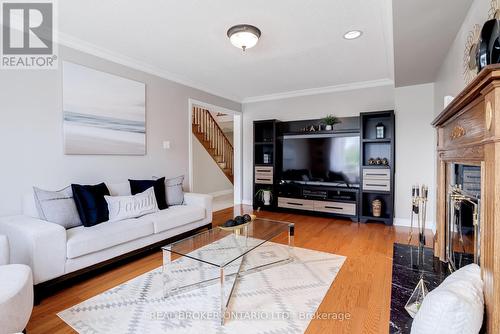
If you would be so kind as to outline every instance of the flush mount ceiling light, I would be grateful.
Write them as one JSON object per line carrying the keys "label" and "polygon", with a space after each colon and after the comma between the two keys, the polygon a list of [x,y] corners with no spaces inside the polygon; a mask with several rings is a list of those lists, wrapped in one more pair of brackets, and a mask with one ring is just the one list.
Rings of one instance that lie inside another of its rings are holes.
{"label": "flush mount ceiling light", "polygon": [[230,28],[227,32],[227,36],[229,37],[230,41],[234,46],[243,50],[244,51],[247,49],[254,47],[257,43],[261,35],[261,31],[257,27],[250,25],[244,24],[240,24],[242,25],[237,25]]}
{"label": "flush mount ceiling light", "polygon": [[344,34],[344,38],[348,40],[352,40],[361,37],[362,33],[362,31],[358,30],[351,30],[353,31],[349,31]]}

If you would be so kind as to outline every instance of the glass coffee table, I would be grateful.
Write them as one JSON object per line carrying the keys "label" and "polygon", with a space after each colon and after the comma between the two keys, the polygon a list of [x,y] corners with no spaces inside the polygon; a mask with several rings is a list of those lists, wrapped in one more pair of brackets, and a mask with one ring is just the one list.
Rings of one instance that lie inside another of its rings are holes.
{"label": "glass coffee table", "polygon": [[[273,266],[287,263],[293,260],[292,250],[294,243],[294,223],[283,222],[257,218],[242,228],[230,231],[217,227],[197,234],[168,245],[162,248],[163,256],[163,288],[164,296],[168,297],[180,292],[184,292],[214,284],[218,284],[220,288],[220,319],[223,326],[231,297],[238,283],[238,278]],[[275,249],[266,253],[264,246],[267,242],[283,234],[287,234],[288,240],[288,247],[278,255]],[[256,253],[257,248],[262,251],[257,256],[249,256]]]}

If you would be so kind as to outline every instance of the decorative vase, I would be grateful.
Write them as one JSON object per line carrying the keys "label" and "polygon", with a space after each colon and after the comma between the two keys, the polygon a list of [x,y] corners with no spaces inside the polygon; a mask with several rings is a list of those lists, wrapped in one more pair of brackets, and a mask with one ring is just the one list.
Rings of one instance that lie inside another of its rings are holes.
{"label": "decorative vase", "polygon": [[331,131],[333,128],[333,126],[331,125],[326,125],[325,128],[326,131]]}
{"label": "decorative vase", "polygon": [[376,199],[372,201],[372,206],[373,216],[376,217],[380,217],[381,215],[382,204],[381,200],[377,199]]}
{"label": "decorative vase", "polygon": [[271,192],[269,190],[265,190],[263,193],[263,197],[264,205],[268,206],[271,205]]}

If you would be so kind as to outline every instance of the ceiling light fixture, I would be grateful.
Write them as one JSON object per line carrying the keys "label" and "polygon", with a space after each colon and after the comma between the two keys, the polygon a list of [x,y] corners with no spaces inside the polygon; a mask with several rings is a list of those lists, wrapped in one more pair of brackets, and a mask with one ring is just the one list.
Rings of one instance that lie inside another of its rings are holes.
{"label": "ceiling light fixture", "polygon": [[234,46],[243,50],[244,51],[247,49],[254,47],[257,43],[261,35],[261,31],[257,27],[250,25],[244,24],[240,24],[242,25],[237,25],[230,28],[227,32],[227,36],[229,37],[230,41]]}
{"label": "ceiling light fixture", "polygon": [[362,31],[358,30],[351,30],[353,31],[349,31],[344,34],[344,38],[348,40],[352,40],[361,37],[362,33]]}

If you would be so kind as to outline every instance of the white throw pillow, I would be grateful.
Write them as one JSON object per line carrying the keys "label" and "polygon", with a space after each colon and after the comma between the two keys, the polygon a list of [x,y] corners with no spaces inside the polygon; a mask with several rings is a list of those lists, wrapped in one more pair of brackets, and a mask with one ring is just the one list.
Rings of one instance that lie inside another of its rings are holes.
{"label": "white throw pillow", "polygon": [[155,196],[154,190],[153,186],[143,192],[132,196],[105,196],[105,199],[108,205],[109,217],[109,222],[117,221],[132,218],[136,218],[141,216],[159,211]]}
{"label": "white throw pillow", "polygon": [[411,331],[412,334],[442,334],[446,333],[461,334],[476,334],[480,331],[483,321],[484,304],[483,289],[483,284],[480,274],[480,267],[475,264],[471,264],[460,269],[449,276],[435,289],[426,296],[420,308],[413,321]]}

